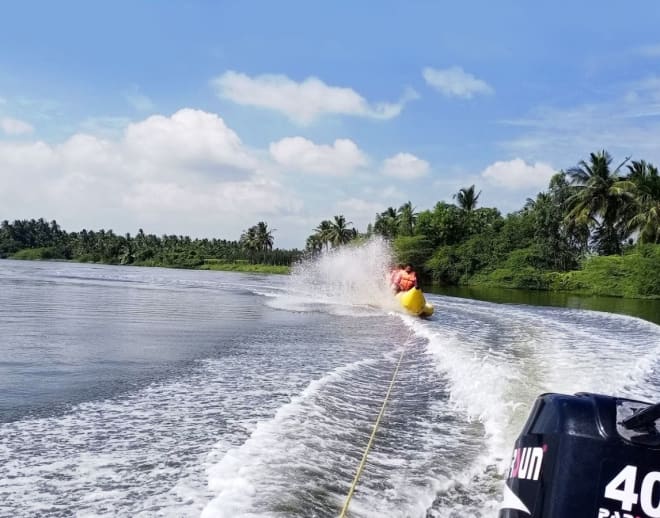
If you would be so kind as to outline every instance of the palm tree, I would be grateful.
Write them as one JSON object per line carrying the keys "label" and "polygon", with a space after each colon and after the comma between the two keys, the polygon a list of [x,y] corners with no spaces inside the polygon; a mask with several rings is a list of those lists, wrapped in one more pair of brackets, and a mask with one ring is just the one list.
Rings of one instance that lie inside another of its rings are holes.
{"label": "palm tree", "polygon": [[392,239],[397,236],[400,224],[400,214],[392,207],[388,207],[385,211],[377,215],[376,218],[373,229],[376,233],[386,238]]}
{"label": "palm tree", "polygon": [[321,243],[325,245],[327,251],[329,246],[330,238],[329,239],[330,232],[332,225],[331,221],[327,220],[323,220],[315,230],[317,238]]}
{"label": "palm tree", "polygon": [[249,252],[253,252],[258,250],[257,231],[257,226],[252,226],[242,233],[239,242],[242,247]]}
{"label": "palm tree", "polygon": [[398,209],[399,227],[404,235],[412,236],[414,232],[414,228],[417,218],[417,213],[415,213],[411,202],[409,201],[404,204]]}
{"label": "palm tree", "polygon": [[454,199],[456,199],[459,207],[460,208],[467,212],[471,212],[476,208],[478,199],[481,193],[481,191],[475,195],[475,185],[473,185],[468,188],[461,188],[458,193],[453,196]]}
{"label": "palm tree", "polygon": [[318,234],[312,234],[307,238],[306,243],[306,250],[314,254],[322,251],[324,243]]}
{"label": "palm tree", "polygon": [[334,216],[334,221],[332,221],[328,235],[328,239],[334,248],[347,243],[353,239],[355,235],[355,230],[347,226],[352,224],[352,222],[347,222],[343,214],[338,216]]}
{"label": "palm tree", "polygon": [[612,172],[610,166],[613,158],[604,150],[597,153],[591,153],[589,163],[583,160],[576,166],[567,171],[574,193],[567,199],[568,213],[567,217],[578,225],[589,225],[593,230],[593,236],[599,252],[605,255],[617,254],[621,252],[621,244],[628,233],[621,221],[622,213],[630,197],[631,183],[622,180],[619,174],[619,170],[625,163],[627,159]]}
{"label": "palm tree", "polygon": [[255,237],[257,245],[257,249],[261,251],[272,250],[274,243],[274,238],[272,234],[273,230],[268,230],[268,226],[265,222],[261,221],[257,224],[255,231]]}
{"label": "palm tree", "polygon": [[627,166],[629,172],[627,179],[634,184],[634,198],[630,206],[630,216],[627,222],[627,227],[630,232],[639,232],[639,243],[660,243],[660,176],[656,167],[643,161],[634,161]]}

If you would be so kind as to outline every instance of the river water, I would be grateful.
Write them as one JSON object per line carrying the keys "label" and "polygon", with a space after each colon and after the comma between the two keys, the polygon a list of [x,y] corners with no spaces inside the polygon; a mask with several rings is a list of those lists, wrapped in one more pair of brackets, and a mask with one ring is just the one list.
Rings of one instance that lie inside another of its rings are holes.
{"label": "river water", "polygon": [[432,319],[422,320],[398,314],[382,280],[388,253],[380,243],[372,243],[301,266],[291,277],[58,263],[0,261],[0,516],[85,516],[322,517],[338,515],[398,359],[404,353],[396,384],[349,513],[355,517],[483,517],[496,515],[503,474],[515,438],[537,394],[544,392],[593,391],[660,401],[660,326],[637,318],[579,309],[494,303],[440,295],[428,295],[437,312]]}

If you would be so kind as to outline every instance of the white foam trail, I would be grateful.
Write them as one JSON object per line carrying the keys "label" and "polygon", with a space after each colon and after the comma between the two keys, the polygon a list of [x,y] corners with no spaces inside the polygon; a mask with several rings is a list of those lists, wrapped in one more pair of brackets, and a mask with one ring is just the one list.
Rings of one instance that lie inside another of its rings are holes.
{"label": "white foam trail", "polygon": [[16,516],[67,515],[86,516],[149,516],[178,517],[198,516],[214,493],[207,488],[204,467],[210,460],[207,453],[221,427],[226,448],[241,444],[248,436],[256,421],[272,414],[281,403],[281,398],[273,398],[269,386],[282,387],[276,374],[264,375],[253,366],[246,369],[246,361],[236,358],[203,362],[199,370],[183,379],[162,384],[155,384],[117,399],[80,404],[64,415],[0,424],[0,500],[5,511]]}
{"label": "white foam trail", "polygon": [[[496,511],[498,498],[491,492],[498,483],[497,472],[502,473],[506,467],[506,459],[535,398],[542,392],[572,393],[581,391],[605,393],[654,401],[660,397],[660,388],[657,377],[660,348],[660,328],[629,317],[554,308],[522,307],[452,299],[436,301],[437,322],[425,322],[409,317],[403,317],[407,325],[428,342],[428,351],[435,357],[438,369],[446,374],[449,382],[450,402],[455,410],[483,425],[483,454],[455,476],[442,502],[449,505],[448,510],[435,508],[431,514],[438,517],[455,516],[457,512],[478,516],[489,516]],[[472,502],[464,506],[457,503],[460,498],[463,490]],[[458,322],[443,322],[459,315]],[[494,468],[495,474],[487,475]]]}
{"label": "white foam trail", "polygon": [[482,350],[467,346],[458,333],[445,332],[440,334],[424,322],[410,317],[402,317],[418,336],[425,338],[428,342],[428,351],[435,357],[437,368],[447,376],[450,384],[450,403],[456,411],[463,413],[470,420],[476,420],[483,424],[486,448],[483,452],[478,467],[474,467],[469,471],[478,470],[492,463],[503,462],[511,445],[508,431],[512,429],[518,408],[523,381],[512,368],[511,362],[500,353],[489,349]]}
{"label": "white foam trail", "polygon": [[[202,518],[232,518],[236,516],[252,516],[263,515],[253,506],[260,495],[258,481],[268,477],[267,472],[283,462],[305,465],[308,470],[323,469],[313,465],[306,465],[313,457],[304,456],[306,446],[301,439],[314,439],[300,435],[310,431],[304,428],[305,422],[320,416],[325,411],[313,401],[313,396],[329,383],[340,379],[349,372],[358,370],[376,361],[374,360],[362,360],[338,368],[319,379],[312,381],[299,395],[292,398],[291,402],[280,407],[272,418],[259,422],[249,438],[240,447],[228,450],[219,462],[208,469],[209,488],[218,494],[205,508],[201,514]],[[277,490],[283,483],[274,481],[261,487],[261,491]],[[270,477],[281,477],[284,473],[275,471]],[[297,450],[300,455],[292,455],[291,450]]]}

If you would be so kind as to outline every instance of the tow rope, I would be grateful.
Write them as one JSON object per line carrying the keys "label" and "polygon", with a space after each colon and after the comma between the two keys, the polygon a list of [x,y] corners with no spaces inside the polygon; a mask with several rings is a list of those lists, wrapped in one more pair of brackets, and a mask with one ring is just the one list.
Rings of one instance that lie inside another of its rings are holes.
{"label": "tow rope", "polygon": [[383,416],[393,388],[402,360],[406,348],[404,347],[397,363],[379,413],[373,427],[372,433],[364,451],[361,461],[359,465],[342,509],[339,518],[345,518],[352,498],[361,475],[366,463],[369,452],[372,446],[381,420]]}

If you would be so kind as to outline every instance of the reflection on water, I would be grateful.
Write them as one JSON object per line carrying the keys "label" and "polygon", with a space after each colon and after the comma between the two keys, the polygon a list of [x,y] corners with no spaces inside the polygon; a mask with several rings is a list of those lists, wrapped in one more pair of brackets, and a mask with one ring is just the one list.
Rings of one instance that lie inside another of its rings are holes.
{"label": "reflection on water", "polygon": [[553,306],[609,312],[639,317],[654,323],[660,324],[660,300],[636,299],[629,299],[613,297],[591,296],[576,295],[571,293],[534,290],[495,288],[461,287],[429,287],[424,289],[433,293],[457,297],[467,298],[491,302],[513,304],[522,304],[538,306]]}

